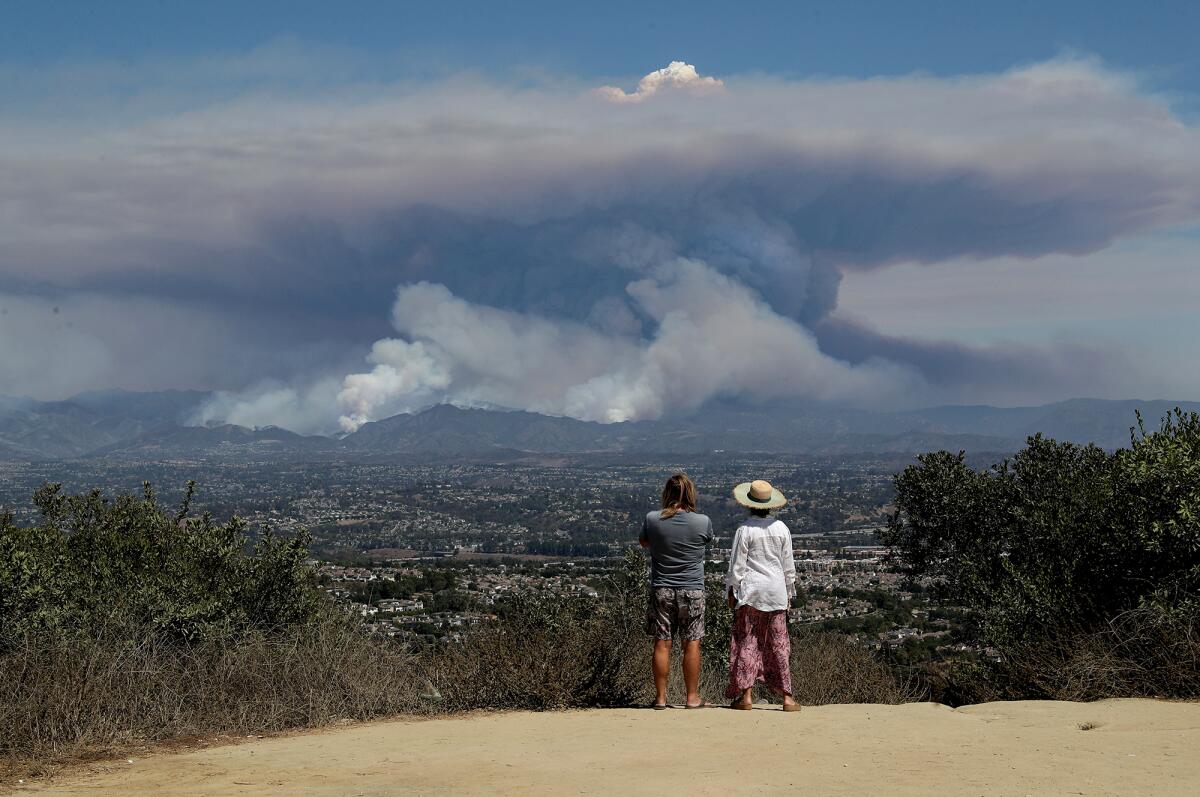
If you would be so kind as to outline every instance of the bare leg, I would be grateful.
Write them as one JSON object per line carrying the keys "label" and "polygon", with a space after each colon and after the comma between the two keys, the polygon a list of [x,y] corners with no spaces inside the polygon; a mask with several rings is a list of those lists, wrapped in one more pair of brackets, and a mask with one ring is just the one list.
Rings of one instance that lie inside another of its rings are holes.
{"label": "bare leg", "polygon": [[686,640],[682,642],[683,648],[683,672],[687,696],[686,701],[688,705],[699,705],[703,702],[698,692],[698,686],[700,673],[701,659],[700,651],[701,645],[700,640]]}
{"label": "bare leg", "polygon": [[753,687],[744,690],[738,700],[741,704],[748,705],[753,705]]}
{"label": "bare leg", "polygon": [[653,674],[656,691],[656,705],[667,705],[667,690],[672,642],[671,640],[655,640],[652,660]]}

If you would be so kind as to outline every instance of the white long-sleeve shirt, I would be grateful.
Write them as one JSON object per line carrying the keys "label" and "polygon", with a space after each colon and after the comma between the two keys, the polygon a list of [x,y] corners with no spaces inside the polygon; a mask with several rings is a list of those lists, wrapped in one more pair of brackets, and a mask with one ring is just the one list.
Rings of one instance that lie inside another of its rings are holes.
{"label": "white long-sleeve shirt", "polygon": [[795,568],[790,530],[782,521],[769,517],[750,517],[736,531],[732,546],[726,585],[731,588],[739,606],[748,605],[761,611],[774,611],[787,609],[795,592]]}

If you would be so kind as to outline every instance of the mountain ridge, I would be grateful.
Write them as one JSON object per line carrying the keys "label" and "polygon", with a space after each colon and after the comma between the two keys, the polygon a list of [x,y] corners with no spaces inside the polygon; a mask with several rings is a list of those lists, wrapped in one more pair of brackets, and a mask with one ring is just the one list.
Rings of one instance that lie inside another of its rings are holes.
{"label": "mountain ridge", "polygon": [[816,454],[901,453],[940,449],[1005,452],[1016,451],[1032,433],[1110,448],[1127,445],[1139,409],[1149,429],[1174,408],[1200,412],[1200,401],[1074,399],[1032,406],[949,405],[893,412],[865,410],[811,402],[752,407],[716,402],[690,414],[657,420],[607,424],[517,410],[466,408],[443,404],[366,423],[354,432],[340,437],[300,434],[278,427],[251,428],[229,424],[193,425],[190,420],[210,394],[199,391],[128,392],[98,391],[52,402],[0,397],[0,460],[44,460],[105,457],[144,458],[179,456],[350,455],[507,456],[520,453],[697,454],[713,451]]}

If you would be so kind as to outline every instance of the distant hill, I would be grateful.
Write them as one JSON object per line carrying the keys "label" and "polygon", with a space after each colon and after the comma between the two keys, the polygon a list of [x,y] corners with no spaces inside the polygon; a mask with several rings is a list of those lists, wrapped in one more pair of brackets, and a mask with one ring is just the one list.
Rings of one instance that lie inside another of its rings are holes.
{"label": "distant hill", "polygon": [[931,430],[955,434],[970,431],[977,434],[1021,440],[1039,432],[1048,437],[1084,443],[1090,441],[1107,449],[1128,445],[1130,438],[1130,428],[1136,424],[1135,411],[1140,410],[1148,429],[1157,428],[1160,419],[1177,407],[1187,411],[1200,411],[1200,402],[1176,402],[1161,400],[1121,400],[1071,399],[1066,401],[1031,407],[1001,408],[986,406],[946,406],[914,411],[905,415],[928,422]]}
{"label": "distant hill", "polygon": [[184,457],[203,455],[256,457],[266,454],[289,454],[328,452],[339,449],[338,441],[322,436],[303,436],[279,427],[267,427],[255,429],[229,424],[203,427],[170,425],[158,428],[135,438],[88,452],[90,457],[113,455],[135,455],[139,458]]}
{"label": "distant hill", "polygon": [[38,402],[26,399],[7,399],[0,403],[0,453],[10,458],[33,459],[73,458],[136,439],[156,429],[183,425],[190,414],[209,394],[192,391],[168,391],[149,393],[107,391],[81,394],[66,401]]}
{"label": "distant hill", "polygon": [[189,457],[363,456],[500,457],[521,453],[585,453],[691,455],[714,451],[823,455],[870,453],[900,454],[940,449],[1003,453],[1018,450],[1026,437],[1039,432],[1058,439],[1095,443],[1108,448],[1126,445],[1139,408],[1151,429],[1175,406],[1200,412],[1200,402],[1076,399],[1032,407],[946,406],[903,412],[880,412],[851,409],[828,403],[798,402],[755,408],[716,402],[695,413],[652,421],[603,424],[527,412],[460,408],[445,404],[368,423],[343,438],[301,435],[276,427],[253,429],[232,425],[192,426],[187,423],[210,394],[196,391],[132,392],[89,392],[58,403],[0,397],[0,460],[62,459],[107,456],[134,459]]}
{"label": "distant hill", "polygon": [[1135,423],[1134,409],[1140,409],[1151,426],[1175,406],[1200,410],[1200,403],[1079,400],[1026,408],[962,407],[950,406],[904,413],[881,413],[814,404],[751,408],[715,404],[689,416],[647,422],[600,424],[525,412],[465,409],[444,405],[367,424],[341,441],[350,450],[375,453],[478,454],[494,451],[693,454],[716,450],[775,453],[844,454],[868,452],[899,453],[941,449],[1006,452],[1020,448],[1026,437],[1038,432],[1074,442],[1095,442],[1109,448],[1129,443],[1129,427]]}
{"label": "distant hill", "polygon": [[492,449],[502,449],[547,452],[618,450],[616,443],[618,429],[600,424],[518,411],[501,411],[459,408],[449,405],[438,405],[419,413],[398,415],[376,422],[367,423],[341,441],[346,448],[354,451],[428,453],[476,453]]}

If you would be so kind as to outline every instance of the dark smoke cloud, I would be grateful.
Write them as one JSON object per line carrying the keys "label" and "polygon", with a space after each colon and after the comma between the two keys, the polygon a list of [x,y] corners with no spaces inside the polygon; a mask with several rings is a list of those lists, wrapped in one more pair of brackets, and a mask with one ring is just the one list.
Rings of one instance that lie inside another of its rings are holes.
{"label": "dark smoke cloud", "polygon": [[[769,392],[864,402],[883,394],[896,401],[933,400],[1001,372],[1040,396],[1097,386],[1095,371],[1060,367],[1078,358],[1032,347],[1018,353],[899,341],[835,318],[841,275],[900,263],[1095,252],[1119,237],[1200,218],[1200,137],[1134,84],[1090,62],[1065,60],[988,76],[847,81],[794,81],[727,77],[719,84],[674,64],[632,92],[601,91],[566,80],[522,87],[463,79],[298,101],[261,96],[152,119],[97,136],[82,130],[0,155],[0,278],[28,299],[85,292],[135,307],[164,302],[239,321],[236,344],[213,337],[211,361],[251,359],[207,416],[321,429],[436,400],[519,406],[603,420],[654,416],[670,406]],[[360,352],[375,340],[367,371],[333,378],[339,358],[322,356],[306,377],[269,354],[289,341],[298,350]],[[135,352],[110,349],[98,321],[78,334],[107,350],[107,367],[88,379],[128,383]],[[773,369],[744,368],[735,355],[759,345],[781,358]],[[260,390],[248,385],[247,370],[277,380]],[[26,392],[65,390],[30,376]],[[485,362],[473,353],[499,341]]]}
{"label": "dark smoke cloud", "polygon": [[1026,404],[1039,402],[1047,391],[1071,392],[1080,384],[1092,384],[1094,389],[1107,390],[1119,386],[1118,381],[1144,375],[1142,367],[1124,352],[1086,344],[1060,344],[1050,349],[1015,344],[974,347],[948,341],[925,341],[883,334],[860,323],[842,318],[826,318],[812,326],[822,352],[849,363],[858,364],[879,358],[914,369],[943,401],[977,403],[984,400],[1005,404]]}

